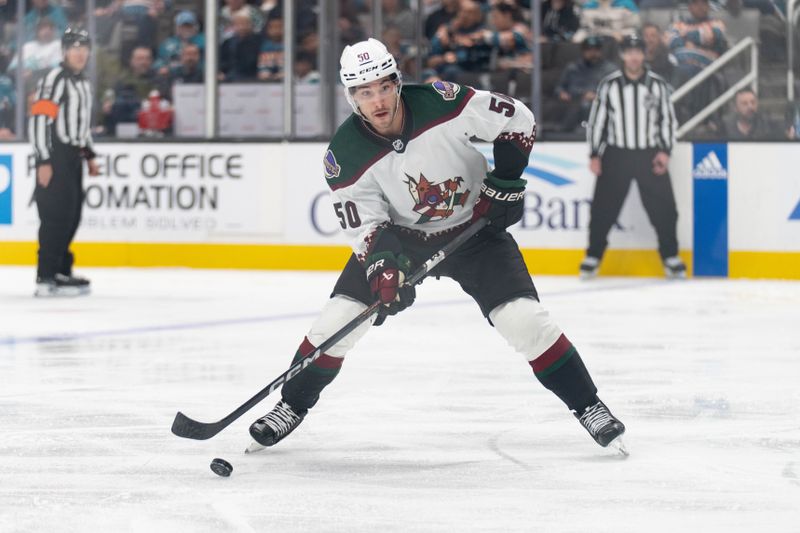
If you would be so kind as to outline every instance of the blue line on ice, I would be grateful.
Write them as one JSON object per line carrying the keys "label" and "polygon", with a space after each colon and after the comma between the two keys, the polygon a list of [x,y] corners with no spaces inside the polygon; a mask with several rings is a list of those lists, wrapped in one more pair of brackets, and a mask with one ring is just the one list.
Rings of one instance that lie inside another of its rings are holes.
{"label": "blue line on ice", "polygon": [[[0,346],[8,346],[24,344],[36,344],[71,341],[90,338],[125,335],[135,335],[169,331],[200,329],[212,327],[221,327],[246,324],[284,321],[288,320],[312,318],[316,316],[319,310],[305,312],[204,321],[183,323],[104,330],[25,337],[10,337],[0,338]],[[602,292],[634,289],[666,283],[664,280],[651,280],[647,282],[607,285],[549,292],[542,295],[547,299],[583,293]],[[414,307],[434,307],[469,304],[474,303],[469,299],[423,303],[418,303]]]}

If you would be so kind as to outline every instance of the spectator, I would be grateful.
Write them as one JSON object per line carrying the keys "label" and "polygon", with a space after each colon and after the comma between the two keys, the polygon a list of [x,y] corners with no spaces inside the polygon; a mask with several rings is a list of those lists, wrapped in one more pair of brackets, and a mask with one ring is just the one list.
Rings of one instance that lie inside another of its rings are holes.
{"label": "spectator", "polygon": [[711,63],[727,50],[728,46],[724,23],[719,20],[709,18],[710,9],[709,0],[688,0],[689,16],[683,20],[673,23],[668,32],[669,47],[677,61],[677,84],[680,85],[698,73]]}
{"label": "spectator", "polygon": [[276,9],[280,11],[281,4],[280,0],[262,0],[259,7],[265,20],[268,21],[270,16],[273,16],[273,13]]}
{"label": "spectator", "polygon": [[486,31],[486,39],[497,53],[498,62],[496,67],[500,70],[506,70],[514,68],[530,69],[532,65],[532,58],[529,45],[531,39],[528,27],[523,23],[519,9],[515,4],[504,1],[495,3],[490,12],[491,24],[495,31]]}
{"label": "spectator", "polygon": [[402,35],[399,29],[393,26],[386,26],[383,32],[381,42],[383,42],[389,52],[395,59],[398,67],[405,76],[414,71],[415,67],[411,53],[411,46],[402,39]]}
{"label": "spectator", "polygon": [[166,9],[164,0],[123,0],[121,9],[123,25],[131,29],[123,32],[124,36],[120,48],[120,58],[130,57],[134,48],[142,45],[153,46],[158,42],[158,21],[163,16]]}
{"label": "spectator", "polygon": [[563,131],[570,132],[575,130],[583,122],[587,120],[593,103],[597,96],[596,92],[599,82],[606,76],[617,69],[615,64],[605,59],[603,53],[603,41],[598,37],[592,36],[585,39],[581,45],[581,59],[570,63],[564,70],[555,91],[557,98],[567,108],[560,113]]}
{"label": "spectator", "polygon": [[797,141],[800,140],[800,102],[796,101],[787,102],[787,104],[784,115],[786,131],[786,138]]}
{"label": "spectator", "polygon": [[634,0],[590,0],[583,5],[580,17],[581,28],[573,36],[573,42],[581,42],[589,35],[593,35],[612,38],[619,43],[623,37],[637,34],[640,26],[640,17],[638,8]]}
{"label": "spectator", "polygon": [[320,81],[320,75],[316,68],[316,54],[311,54],[307,52],[300,52],[296,54],[294,64],[294,75],[296,83],[301,84],[318,84]]}
{"label": "spectator", "polygon": [[484,72],[488,70],[491,53],[491,47],[486,43],[485,34],[487,29],[483,22],[483,13],[479,4],[473,0],[461,0],[460,8],[456,16],[449,24],[441,26],[431,42],[431,51],[428,61],[428,66],[435,69],[446,80],[458,82],[462,72]]}
{"label": "spectator", "polygon": [[64,8],[47,0],[31,0],[32,7],[26,14],[24,18],[24,41],[28,42],[36,39],[38,24],[41,19],[46,17],[53,23],[56,30],[56,38],[60,39],[67,26],[67,17]]}
{"label": "spectator", "polygon": [[181,50],[180,64],[171,68],[167,75],[159,75],[157,86],[160,94],[168,98],[172,98],[172,94],[171,87],[177,83],[194,84],[200,84],[204,83],[204,70],[201,59],[201,53],[200,49],[196,44],[190,43],[186,43]]}
{"label": "spectator", "polygon": [[575,33],[580,28],[580,21],[574,5],[573,0],[545,0],[542,4],[541,8],[542,26],[542,35],[545,40],[553,42],[567,42],[571,41]]}
{"label": "spectator", "polygon": [[12,0],[0,0],[0,43],[4,38],[3,30],[6,23],[10,23],[17,20],[17,3]]}
{"label": "spectator", "polygon": [[[63,59],[60,39],[56,34],[55,24],[46,17],[41,17],[37,25],[36,39],[25,43],[22,50],[23,67],[23,74],[27,82],[34,82],[42,75],[60,64]],[[18,68],[18,54],[11,62],[8,68],[9,75]]]}
{"label": "spectator", "polygon": [[764,116],[759,113],[757,96],[753,90],[749,88],[738,90],[734,99],[734,111],[723,119],[723,129],[726,139],[730,141],[759,140],[777,140],[780,136],[780,127]]}
{"label": "spectator", "polygon": [[[295,4],[294,9],[296,34],[300,35],[316,29],[318,26],[318,19],[317,12],[320,4],[318,4],[319,0],[295,0]],[[340,14],[345,8],[346,0],[339,0],[340,4]]]}
{"label": "spectator", "polygon": [[[709,0],[688,0],[689,17],[673,24],[668,31],[669,47],[677,61],[673,81],[676,86],[680,86],[699,73],[728,49],[724,23],[719,20],[711,19],[709,15],[710,9]],[[712,77],[694,89],[677,108],[679,121],[684,122],[704,108],[718,91],[719,81]]]}
{"label": "spectator", "polygon": [[266,36],[262,42],[258,63],[258,79],[266,81],[279,81],[283,79],[284,54],[283,38],[284,34],[284,19],[279,11],[273,10],[265,25],[265,32]]}
{"label": "spectator", "polygon": [[[11,31],[7,33],[7,29],[11,27],[11,24],[6,25],[0,18],[0,73],[5,72],[6,66],[14,55],[16,48],[16,39]],[[1,3],[4,0],[0,0]]]}
{"label": "spectator", "polygon": [[172,68],[180,66],[181,62],[181,52],[183,47],[187,44],[194,44],[200,50],[201,56],[204,50],[205,42],[204,35],[199,32],[199,23],[195,14],[190,11],[185,10],[178,13],[175,18],[175,35],[169,37],[163,41],[159,47],[155,68],[163,75],[168,73]]}
{"label": "spectator", "polygon": [[670,82],[673,78],[676,61],[670,52],[664,41],[664,36],[659,26],[653,23],[644,23],[642,30],[642,38],[646,46],[645,55],[646,63],[651,70]]}
{"label": "spectator", "polygon": [[104,90],[102,94],[102,120],[105,131],[111,135],[115,135],[118,123],[136,123],[141,102],[147,98],[150,92],[156,85],[155,73],[153,67],[153,59],[152,50],[146,46],[137,46],[132,51],[127,67],[115,77],[112,87]]}
{"label": "spectator", "polygon": [[240,12],[245,13],[250,17],[252,32],[258,34],[263,30],[264,22],[264,18],[260,10],[254,6],[246,3],[246,0],[224,0],[226,5],[222,8],[219,15],[221,28],[220,37],[221,42],[223,42],[235,34],[234,21],[233,19],[235,14]]}
{"label": "spectator", "polygon": [[[359,10],[352,1],[344,0],[340,0],[340,9],[338,22],[341,45],[350,45],[367,38],[363,27],[364,26],[359,20]],[[316,27],[310,27],[305,31],[316,34]],[[307,51],[311,52],[315,51],[307,47]]]}
{"label": "spectator", "polygon": [[407,0],[381,0],[382,4],[382,16],[384,28],[391,26],[397,28],[400,32],[403,40],[410,41],[414,39],[415,31],[415,18],[407,4]]}
{"label": "spectator", "polygon": [[460,4],[460,0],[441,0],[441,7],[432,13],[426,18],[424,26],[424,35],[428,40],[432,40],[434,36],[442,25],[448,24],[454,18],[458,11]]}
{"label": "spectator", "polygon": [[96,21],[96,31],[95,42],[100,46],[107,47],[111,46],[113,35],[121,19],[122,0],[96,0],[94,14]]}
{"label": "spectator", "polygon": [[14,138],[14,124],[15,118],[14,114],[15,98],[15,87],[13,81],[6,75],[0,73],[0,139],[7,140]]}
{"label": "spectator", "polygon": [[233,28],[233,35],[225,40],[221,45],[219,63],[220,71],[219,80],[227,82],[255,81],[258,76],[258,63],[262,42],[262,36],[254,31],[253,20],[249,10],[243,9],[233,14],[232,18]]}

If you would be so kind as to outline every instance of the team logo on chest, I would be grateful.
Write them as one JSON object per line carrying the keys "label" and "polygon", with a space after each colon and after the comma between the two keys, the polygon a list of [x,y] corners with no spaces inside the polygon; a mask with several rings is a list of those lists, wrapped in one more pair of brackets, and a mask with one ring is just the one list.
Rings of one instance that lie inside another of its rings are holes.
{"label": "team logo on chest", "polygon": [[422,216],[416,221],[417,224],[446,219],[452,215],[456,206],[464,206],[470,194],[470,190],[459,191],[464,180],[460,176],[437,183],[433,183],[420,173],[420,179],[416,180],[407,174],[409,191],[415,203],[413,210]]}
{"label": "team logo on chest", "polygon": [[324,171],[326,179],[332,179],[340,176],[341,168],[338,164],[332,151],[328,150],[324,157]]}

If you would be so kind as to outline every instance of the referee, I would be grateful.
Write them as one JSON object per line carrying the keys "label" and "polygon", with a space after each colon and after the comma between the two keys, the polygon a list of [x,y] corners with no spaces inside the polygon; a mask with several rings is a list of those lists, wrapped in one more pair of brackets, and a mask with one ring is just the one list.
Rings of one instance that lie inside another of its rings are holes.
{"label": "referee", "polygon": [[645,66],[644,43],[639,36],[627,36],[620,45],[623,68],[609,75],[600,82],[590,114],[587,135],[591,150],[590,169],[597,177],[591,209],[591,218],[589,228],[589,246],[580,268],[580,277],[587,279],[595,276],[608,243],[607,237],[612,225],[616,222],[633,179],[636,179],[644,207],[658,237],[660,254],[667,278],[686,278],[686,267],[678,255],[678,245],[676,236],[677,210],[668,169],[669,159],[675,136],[676,122],[674,109],[668,98],[672,89],[663,78],[654,73]]}
{"label": "referee", "polygon": [[99,174],[92,145],[90,126],[92,90],[83,73],[89,59],[91,43],[87,30],[67,28],[62,38],[63,62],[39,81],[30,113],[29,134],[34,151],[36,167],[36,185],[34,194],[40,219],[36,296],[40,297],[81,295],[89,293],[89,281],[72,275],[74,257],[69,248],[79,225],[83,200],[83,159],[87,161],[89,174],[95,176]]}

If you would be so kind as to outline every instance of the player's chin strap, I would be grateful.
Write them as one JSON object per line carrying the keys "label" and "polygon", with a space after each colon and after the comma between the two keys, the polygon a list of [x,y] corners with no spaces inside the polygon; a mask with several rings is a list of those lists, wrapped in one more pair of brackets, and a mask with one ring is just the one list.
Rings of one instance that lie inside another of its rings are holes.
{"label": "player's chin strap", "polygon": [[[216,435],[308,366],[321,355],[378,312],[381,302],[376,301],[318,346],[314,351],[295,363],[288,369],[255,395],[221,420],[210,423],[199,422],[188,417],[181,412],[176,414],[171,430],[176,436],[198,440],[206,440]],[[416,285],[422,282],[429,272],[482,229],[490,223],[486,218],[479,218],[413,272],[405,281],[405,285]]]}

